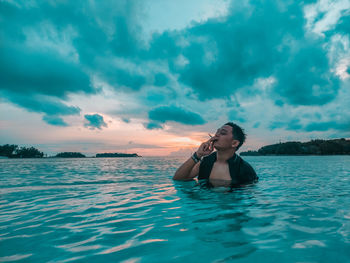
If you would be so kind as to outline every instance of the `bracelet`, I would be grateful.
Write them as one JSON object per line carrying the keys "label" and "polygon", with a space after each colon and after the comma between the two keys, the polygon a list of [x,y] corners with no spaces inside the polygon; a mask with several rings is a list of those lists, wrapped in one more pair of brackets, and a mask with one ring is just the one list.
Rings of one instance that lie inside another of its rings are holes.
{"label": "bracelet", "polygon": [[198,163],[201,159],[197,156],[196,152],[195,151],[191,157],[195,163]]}

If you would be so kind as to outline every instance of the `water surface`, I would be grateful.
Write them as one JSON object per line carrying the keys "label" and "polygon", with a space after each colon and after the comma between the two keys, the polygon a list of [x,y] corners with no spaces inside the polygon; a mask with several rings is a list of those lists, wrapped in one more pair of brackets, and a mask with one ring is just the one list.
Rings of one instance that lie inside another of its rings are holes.
{"label": "water surface", "polygon": [[184,158],[116,158],[0,160],[0,262],[170,262],[350,262],[350,156],[296,156],[276,157],[244,157],[256,170],[260,178],[259,183],[230,192],[201,188],[194,182],[176,182],[171,179],[177,167],[183,162]]}

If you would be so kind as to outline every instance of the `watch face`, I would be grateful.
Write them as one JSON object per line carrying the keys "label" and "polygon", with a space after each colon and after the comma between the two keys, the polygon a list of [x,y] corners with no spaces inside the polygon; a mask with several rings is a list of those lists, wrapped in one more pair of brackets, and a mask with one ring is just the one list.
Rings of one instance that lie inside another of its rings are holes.
{"label": "watch face", "polygon": [[194,153],[191,157],[196,164],[199,160],[194,156]]}

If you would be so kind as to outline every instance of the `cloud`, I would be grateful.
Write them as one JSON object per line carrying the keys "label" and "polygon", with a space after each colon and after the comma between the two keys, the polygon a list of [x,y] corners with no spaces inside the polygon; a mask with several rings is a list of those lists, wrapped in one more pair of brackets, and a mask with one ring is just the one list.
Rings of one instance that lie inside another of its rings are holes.
{"label": "cloud", "polygon": [[330,121],[318,122],[310,123],[304,127],[304,130],[309,132],[316,131],[322,131],[335,130],[347,132],[349,133],[350,131],[350,121],[348,120],[344,121]]}
{"label": "cloud", "polygon": [[164,86],[168,83],[168,79],[166,75],[162,73],[159,73],[155,75],[154,80],[154,85],[157,86]]}
{"label": "cloud", "polygon": [[180,149],[176,151],[170,152],[169,156],[177,157],[184,156],[189,156],[193,153],[193,149],[180,148]]}
{"label": "cloud", "polygon": [[89,93],[94,93],[95,91],[90,84],[89,76],[82,71],[78,64],[70,62],[66,59],[60,57],[53,53],[37,50],[26,50],[15,48],[5,48],[0,49],[0,75],[1,89],[15,93],[25,94],[30,96],[34,94],[39,94],[53,96],[61,98],[65,98],[70,93],[82,92]]}
{"label": "cloud", "polygon": [[[278,3],[274,1],[257,1],[243,2],[233,1],[227,16],[208,20],[194,25],[181,31],[167,31],[161,34],[155,34],[151,43],[150,53],[156,58],[160,59],[165,57],[169,59],[169,66],[172,74],[179,74],[179,81],[192,88],[201,100],[209,100],[213,98],[225,98],[237,93],[243,89],[250,90],[251,95],[256,95],[259,90],[251,89],[253,82],[260,78],[274,77],[276,81],[274,87],[271,91],[271,95],[281,102],[293,105],[322,105],[335,99],[339,88],[339,80],[328,62],[327,51],[325,47],[326,39],[304,31],[306,20],[304,16],[303,4],[298,2],[288,2]],[[185,62],[181,67],[177,63],[180,56]]]}
{"label": "cloud", "polygon": [[[285,31],[291,29],[289,33],[298,35],[302,25],[302,14],[293,14],[296,18],[292,20],[285,13],[279,10],[277,5],[267,1],[265,5],[259,5],[253,1],[251,5],[246,5],[235,2],[226,18],[210,19],[206,22],[197,24],[190,28],[176,34],[163,33],[164,43],[181,43],[181,39],[185,39],[186,43],[183,47],[179,46],[170,49],[166,46],[156,48],[171,57],[183,55],[187,62],[183,68],[177,68],[171,64],[172,71],[180,73],[180,81],[194,89],[202,99],[208,99],[229,96],[245,86],[253,84],[255,78],[262,77],[268,77],[274,73],[274,67],[283,57],[276,48],[280,43]],[[280,23],[284,24],[287,28],[282,29]],[[156,39],[162,39],[159,35]]]}
{"label": "cloud", "polygon": [[[84,107],[80,104],[69,106],[71,95],[103,95],[102,89],[98,88],[96,83],[115,92],[115,101],[120,104],[115,110],[126,123],[131,119],[138,119],[148,129],[161,129],[165,123],[169,124],[202,125],[223,116],[260,128],[272,121],[278,111],[283,111],[288,107],[295,109],[302,107],[306,112],[322,105],[327,106],[339,100],[339,92],[344,82],[337,74],[337,66],[341,65],[349,74],[349,65],[344,55],[349,49],[349,15],[341,1],[337,1],[337,13],[332,13],[325,8],[330,4],[326,1],[243,1],[233,0],[225,15],[191,23],[181,29],[160,31],[145,36],[148,18],[142,2],[125,0],[81,3],[75,1],[45,2],[33,0],[29,5],[26,1],[8,2],[0,1],[0,36],[1,40],[0,59],[0,93],[5,100],[31,111],[42,114],[44,121],[52,125],[65,125],[62,116],[78,115]],[[287,130],[320,129],[315,126],[307,126],[314,118],[303,117],[298,122],[293,114],[286,116],[284,121],[270,124],[272,129],[282,128]],[[262,97],[264,105],[275,103],[259,123],[254,117],[254,102]],[[102,115],[101,125],[88,121],[88,127],[105,128]],[[232,106],[227,103],[234,100],[244,101],[238,106]],[[268,85],[260,85],[258,80],[274,80]],[[121,93],[129,98],[126,102],[120,99]],[[190,108],[195,108],[200,114],[193,112]],[[307,12],[315,12],[312,18]],[[88,112],[104,112],[92,109]],[[330,119],[321,119],[325,124]],[[322,24],[323,30],[316,30]],[[341,48],[335,47],[341,41]],[[338,43],[334,38],[339,35]]]}
{"label": "cloud", "polygon": [[228,119],[231,120],[240,121],[238,122],[244,123],[246,122],[246,118],[244,116],[244,109],[240,107],[241,108],[239,108],[229,111],[228,115]]}
{"label": "cloud", "polygon": [[170,101],[178,99],[178,95],[176,91],[173,89],[169,87],[154,87],[152,88],[148,88],[141,93],[139,94],[138,98],[142,101],[147,105],[156,105],[168,103]]}
{"label": "cloud", "polygon": [[322,48],[316,40],[314,41],[304,41],[304,43],[299,45],[298,51],[294,52],[288,60],[288,62],[283,65],[277,70],[278,82],[274,89],[275,97],[279,98],[284,101],[290,104],[301,105],[323,105],[335,99],[338,93],[340,80],[331,72],[331,68],[327,56],[327,51]]}
{"label": "cloud", "polygon": [[256,122],[253,126],[253,128],[258,128],[260,126],[260,122]]}
{"label": "cloud", "polygon": [[159,129],[163,129],[163,127],[160,123],[154,122],[148,122],[150,123],[145,123],[143,124],[145,128],[150,130]]}
{"label": "cloud", "polygon": [[305,114],[299,118],[292,117],[291,119],[286,118],[286,120],[282,120],[271,122],[269,126],[270,130],[278,129],[282,128],[291,131],[316,132],[325,132],[331,130],[333,130],[345,132],[345,134],[350,132],[350,125],[349,116],[344,115],[340,116],[337,112],[336,114],[332,113],[328,114],[328,116],[322,116],[318,113],[308,116],[310,114]]}
{"label": "cloud", "polygon": [[182,31],[178,32],[174,31],[165,31],[162,33],[154,33],[151,40],[150,41],[149,45],[150,49],[146,51],[141,53],[144,58],[149,59],[155,59],[153,58],[162,59],[174,59],[180,54],[181,50],[181,46],[178,45],[178,40],[179,34]]}
{"label": "cloud", "polygon": [[133,89],[138,89],[146,83],[145,77],[131,69],[104,63],[107,59],[113,60],[116,55],[126,57],[132,56],[139,40],[137,36],[138,29],[134,21],[133,13],[137,9],[137,5],[128,1],[111,2],[97,5],[90,3],[79,4],[71,2],[49,3],[50,2],[33,3],[29,5],[24,2],[11,3],[2,1],[0,5],[0,25],[2,29],[0,33],[1,42],[0,57],[0,92],[9,101],[30,111],[34,108],[31,97],[46,96],[51,96],[48,106],[46,100],[41,101],[40,110],[34,111],[59,115],[63,112],[52,113],[51,101],[56,99],[67,100],[69,94],[95,94],[100,91],[94,88],[89,79],[100,76],[116,87],[129,87]]}
{"label": "cloud", "polygon": [[61,118],[57,116],[50,116],[44,115],[43,118],[43,120],[47,123],[51,125],[58,126],[60,126],[65,127],[69,125]]}
{"label": "cloud", "polygon": [[272,130],[282,128],[284,128],[288,130],[298,130],[302,129],[303,126],[300,124],[300,120],[298,119],[291,119],[293,120],[281,121],[272,121],[274,122],[270,123],[269,128]]}
{"label": "cloud", "polygon": [[350,16],[347,8],[347,14],[343,15],[338,22],[334,30],[336,32],[344,33],[346,34],[350,34]]}
{"label": "cloud", "polygon": [[130,119],[128,118],[122,118],[122,121],[125,123],[130,123]]}
{"label": "cloud", "polygon": [[147,144],[138,143],[134,142],[130,143],[130,141],[128,144],[124,145],[119,145],[119,148],[124,149],[145,149],[164,148],[163,146]]}
{"label": "cloud", "polygon": [[161,123],[165,123],[169,121],[172,121],[188,125],[198,125],[206,123],[206,121],[198,114],[176,106],[161,106],[159,107],[154,109],[149,112],[149,119]]}
{"label": "cloud", "polygon": [[131,66],[131,68],[123,68],[119,65],[116,65],[107,61],[105,61],[100,64],[96,64],[96,73],[101,79],[105,81],[115,89],[117,90],[138,91],[141,87],[147,83],[147,79],[135,66]]}
{"label": "cloud", "polygon": [[88,114],[84,115],[84,116],[87,121],[88,122],[84,124],[84,126],[89,128],[93,130],[94,129],[102,129],[102,127],[107,127],[107,125],[104,120],[102,115],[96,114],[92,114],[90,115]]}
{"label": "cloud", "polygon": [[69,106],[64,103],[60,100],[56,98],[42,95],[38,95],[26,96],[22,94],[12,93],[6,93],[6,98],[13,102],[13,103],[26,108],[29,111],[33,112],[44,113],[47,115],[79,115],[81,111],[79,107]]}

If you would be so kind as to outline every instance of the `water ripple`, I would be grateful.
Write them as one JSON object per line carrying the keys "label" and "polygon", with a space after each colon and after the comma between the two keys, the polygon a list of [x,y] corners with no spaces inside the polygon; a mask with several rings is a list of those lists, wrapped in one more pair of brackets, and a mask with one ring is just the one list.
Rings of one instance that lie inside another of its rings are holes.
{"label": "water ripple", "polygon": [[350,156],[338,157],[260,157],[248,158],[259,174],[260,182],[255,185],[238,189],[230,193],[202,188],[195,182],[173,182],[170,178],[183,159],[170,158],[103,159],[84,159],[0,160],[0,210],[0,262],[26,261],[35,262],[97,262],[101,261],[124,262],[263,262],[346,262],[350,257]]}

